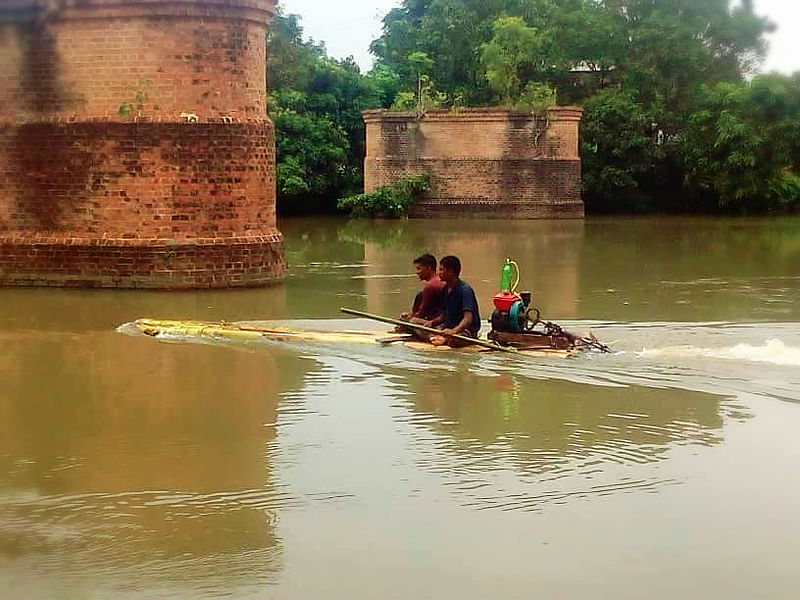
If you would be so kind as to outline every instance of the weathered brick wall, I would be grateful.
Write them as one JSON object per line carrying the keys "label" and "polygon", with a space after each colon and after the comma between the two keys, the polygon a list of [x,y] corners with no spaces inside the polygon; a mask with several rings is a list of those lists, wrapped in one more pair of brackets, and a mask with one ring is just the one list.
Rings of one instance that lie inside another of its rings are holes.
{"label": "weathered brick wall", "polygon": [[282,238],[275,221],[274,129],[266,114],[266,25],[274,7],[274,0],[222,0],[172,1],[72,0],[68,2],[29,3],[28,11],[0,15],[0,285],[71,285],[114,287],[218,287],[266,284],[283,275]]}
{"label": "weathered brick wall", "polygon": [[271,236],[244,236],[240,238],[210,238],[171,243],[160,240],[129,240],[114,238],[65,238],[61,236],[0,236],[0,281],[5,285],[67,287],[99,287],[177,289],[254,286],[271,283],[283,269],[282,258],[274,249],[281,241],[278,233]]}
{"label": "weathered brick wall", "polygon": [[153,17],[146,19],[89,18],[72,20],[62,16],[60,21],[24,24],[0,37],[13,42],[0,45],[12,47],[18,67],[7,74],[2,99],[0,117],[17,119],[44,114],[78,119],[102,117],[123,120],[143,115],[153,119],[179,119],[181,113],[193,113],[201,117],[262,118],[266,116],[266,38],[263,25],[241,19],[176,17]]}
{"label": "weathered brick wall", "polygon": [[0,155],[6,158],[0,165],[0,233],[55,233],[71,237],[91,237],[99,235],[129,239],[188,239],[202,237],[251,235],[275,224],[275,200],[273,183],[274,141],[272,124],[180,123],[136,123],[79,122],[73,123],[34,123],[0,129]]}
{"label": "weathered brick wall", "polygon": [[474,109],[458,111],[428,111],[420,119],[413,113],[395,113],[384,111],[365,111],[364,118],[367,128],[367,156],[365,160],[365,189],[369,191],[408,175],[430,172],[433,191],[413,209],[412,216],[466,216],[496,218],[583,218],[584,208],[580,196],[580,160],[578,152],[578,129],[581,111],[572,107],[551,108],[545,117],[499,109]]}

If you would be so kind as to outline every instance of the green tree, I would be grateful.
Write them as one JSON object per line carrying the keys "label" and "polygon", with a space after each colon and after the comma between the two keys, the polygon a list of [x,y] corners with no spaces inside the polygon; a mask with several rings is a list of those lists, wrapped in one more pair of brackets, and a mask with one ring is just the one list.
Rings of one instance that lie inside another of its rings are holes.
{"label": "green tree", "polygon": [[428,74],[442,92],[451,98],[462,97],[470,104],[484,104],[490,101],[493,95],[488,88],[484,71],[479,61],[480,46],[491,38],[493,20],[502,15],[506,5],[514,3],[507,0],[405,0],[400,7],[389,12],[383,19],[383,33],[370,47],[377,60],[377,64],[387,67],[399,75],[406,91],[415,90],[417,85],[416,73],[408,58],[415,52],[422,52],[435,59],[433,70]]}
{"label": "green tree", "polygon": [[382,35],[370,45],[377,62],[369,75],[362,75],[352,60],[339,61],[328,58],[324,46],[303,39],[299,18],[278,13],[269,37],[270,112],[277,126],[279,200],[281,209],[333,209],[336,199],[360,190],[364,145],[362,110],[379,106],[421,110],[437,105],[508,105],[535,109],[559,101],[584,106],[581,140],[584,197],[589,211],[702,210],[770,210],[796,204],[800,124],[798,77],[760,76],[747,83],[764,51],[764,35],[772,25],[755,14],[750,0],[434,0],[404,0],[384,16]]}
{"label": "green tree", "polygon": [[[393,71],[401,83],[398,94],[408,93],[416,83],[408,56],[421,51],[436,59],[431,76],[450,98],[461,97],[470,105],[496,104],[541,105],[548,100],[547,90],[554,88],[559,100],[585,106],[582,139],[585,196],[590,210],[688,210],[709,207],[696,190],[707,189],[709,195],[722,194],[722,186],[700,186],[698,177],[687,174],[690,165],[699,165],[697,155],[683,156],[688,152],[711,152],[711,145],[697,142],[692,150],[685,145],[711,97],[704,90],[719,84],[743,85],[764,52],[764,35],[772,26],[754,13],[751,0],[562,0],[407,0],[385,16],[382,36],[371,46],[380,67]],[[710,205],[735,206],[718,196]]]}
{"label": "green tree", "polygon": [[[301,92],[283,89],[272,96],[271,112],[276,128],[276,146],[278,158],[277,171],[277,189],[279,196],[279,207],[285,212],[296,212],[304,210],[325,210],[325,199],[337,194],[341,186],[341,173],[346,168],[349,146],[346,132],[328,116],[317,114],[307,109],[307,95]],[[292,206],[291,201],[303,200],[302,206]]]}
{"label": "green tree", "polygon": [[800,146],[800,88],[798,79],[775,75],[755,77],[751,83],[720,83],[705,87],[703,104],[690,118],[691,125],[682,143],[686,172],[686,187],[697,205],[707,208],[741,212],[781,209],[800,205],[800,174],[798,158]]}
{"label": "green tree", "polygon": [[417,108],[419,111],[424,110],[423,101],[423,87],[429,83],[430,79],[429,75],[433,68],[435,63],[427,54],[423,52],[416,51],[409,54],[408,59],[409,65],[416,77],[417,83]]}
{"label": "green tree", "polygon": [[584,197],[588,210],[592,212],[614,212],[618,207],[625,211],[642,210],[649,202],[641,184],[643,178],[653,169],[652,151],[654,147],[649,129],[649,120],[643,106],[637,101],[635,96],[618,88],[610,88],[595,95],[584,106],[585,121],[581,130],[581,152],[583,163],[583,177]]}
{"label": "green tree", "polygon": [[283,15],[279,11],[271,27],[268,43],[269,110],[276,127],[278,208],[281,213],[331,211],[335,210],[337,198],[360,189],[363,185],[363,158],[365,151],[364,128],[361,111],[381,105],[379,79],[363,76],[353,59],[337,60],[328,57],[323,46],[304,40],[297,15]]}
{"label": "green tree", "polygon": [[371,81],[376,92],[379,104],[381,108],[390,108],[393,104],[397,95],[401,91],[402,81],[401,76],[384,64],[377,64],[367,76]]}
{"label": "green tree", "polygon": [[493,38],[481,46],[481,62],[486,71],[486,76],[490,86],[498,94],[505,105],[510,106],[518,101],[522,93],[521,72],[524,66],[536,69],[544,59],[545,42],[542,35],[532,28],[527,26],[521,17],[498,17],[493,24]]}

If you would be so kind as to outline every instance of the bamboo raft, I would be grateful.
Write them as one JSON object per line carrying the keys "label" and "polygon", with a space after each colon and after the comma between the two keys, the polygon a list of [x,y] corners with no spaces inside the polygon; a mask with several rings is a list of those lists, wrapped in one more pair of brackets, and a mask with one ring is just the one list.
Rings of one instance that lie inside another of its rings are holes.
{"label": "bamboo raft", "polygon": [[[268,340],[278,342],[302,342],[332,344],[353,344],[382,346],[391,345],[399,345],[416,351],[470,353],[502,351],[502,347],[493,348],[494,344],[486,340],[478,340],[483,345],[472,345],[459,348],[453,348],[449,346],[436,346],[417,340],[412,334],[376,331],[357,331],[349,330],[339,331],[307,330],[272,327],[241,323],[165,320],[143,318],[119,327],[120,331],[139,334],[167,341],[183,340],[212,341],[239,341],[248,342]],[[571,349],[536,348],[516,350],[513,353],[531,357],[568,357],[576,352]]]}

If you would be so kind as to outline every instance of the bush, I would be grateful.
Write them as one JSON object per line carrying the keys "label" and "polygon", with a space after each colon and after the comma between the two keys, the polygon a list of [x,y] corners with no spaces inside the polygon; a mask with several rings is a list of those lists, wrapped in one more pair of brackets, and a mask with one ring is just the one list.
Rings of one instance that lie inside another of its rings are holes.
{"label": "bush", "polygon": [[431,179],[429,174],[420,175],[407,177],[392,184],[380,187],[372,192],[341,198],[337,205],[340,210],[350,211],[350,216],[355,218],[380,217],[398,218],[407,215],[409,208],[423,195],[431,190]]}
{"label": "bush", "polygon": [[529,82],[525,87],[520,97],[515,106],[517,108],[528,109],[537,112],[543,112],[548,108],[557,104],[557,91],[547,83],[535,82]]}

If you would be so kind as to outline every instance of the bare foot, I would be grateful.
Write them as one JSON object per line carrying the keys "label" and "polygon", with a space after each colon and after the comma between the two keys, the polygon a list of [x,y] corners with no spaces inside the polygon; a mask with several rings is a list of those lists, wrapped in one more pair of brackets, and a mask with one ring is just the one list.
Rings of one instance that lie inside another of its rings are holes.
{"label": "bare foot", "polygon": [[432,345],[437,346],[441,346],[446,344],[447,343],[447,339],[445,337],[441,336],[433,335],[435,336],[431,336],[430,340],[429,340]]}

